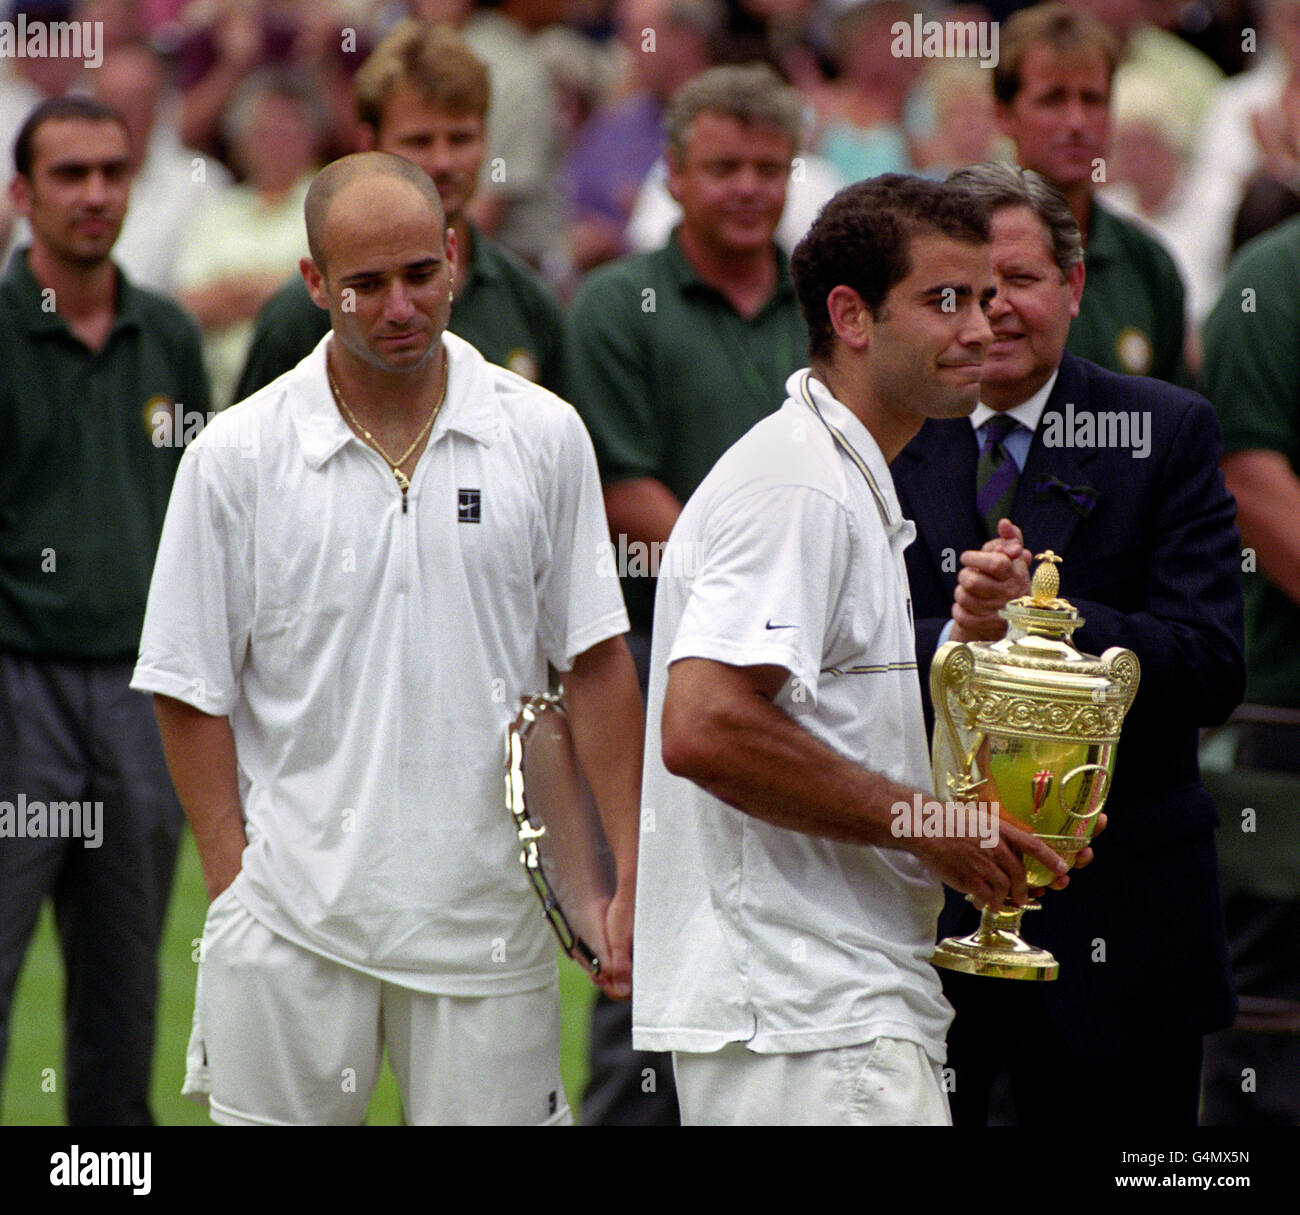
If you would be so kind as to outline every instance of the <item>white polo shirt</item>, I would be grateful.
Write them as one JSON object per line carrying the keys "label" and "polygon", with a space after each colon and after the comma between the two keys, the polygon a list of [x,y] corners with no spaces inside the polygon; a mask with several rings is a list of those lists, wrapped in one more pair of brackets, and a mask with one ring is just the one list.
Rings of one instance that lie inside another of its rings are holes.
{"label": "white polo shirt", "polygon": [[554,945],[518,859],[518,844],[503,799],[504,735],[522,697],[547,688],[547,661],[566,671],[575,655],[628,628],[616,577],[596,568],[609,538],[592,446],[575,410],[558,398],[485,360],[469,343],[446,333],[449,374],[446,401],[412,479],[405,513],[390,467],[346,426],[332,401],[325,370],[326,339],[294,370],[213,420],[189,448],[179,469],[159,549],[133,688],[169,695],[233,723],[248,844],[234,889],[242,903],[271,930],[319,954],[408,988],[453,995],[483,995],[531,990],[554,979]]}
{"label": "white polo shirt", "polygon": [[790,377],[784,408],[756,425],[722,457],[686,505],[660,561],[650,682],[635,935],[634,1040],[639,1049],[710,1052],[738,1040],[760,1054],[832,1049],[886,1036],[915,1042],[940,1063],[951,1012],[930,962],[943,892],[938,878],[907,852],[839,843],[775,826],[730,807],[693,783],[669,774],[662,761],[661,725],[668,666],[683,657],[702,657],[735,666],[776,664],[791,674],[773,703],[836,752],[899,781],[928,791],[931,786],[903,552],[916,533],[901,514],[886,462],[867,429],[806,370]]}

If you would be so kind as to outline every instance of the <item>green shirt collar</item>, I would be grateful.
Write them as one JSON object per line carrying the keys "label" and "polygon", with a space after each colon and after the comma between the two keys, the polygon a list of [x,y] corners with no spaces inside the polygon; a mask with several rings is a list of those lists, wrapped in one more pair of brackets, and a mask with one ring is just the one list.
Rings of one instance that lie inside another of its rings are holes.
{"label": "green shirt collar", "polygon": [[[680,224],[673,229],[666,248],[668,265],[673,278],[683,295],[705,293],[725,303],[725,299],[716,287],[703,280],[685,255],[679,240]],[[777,284],[771,295],[756,315],[761,315],[777,302],[794,296],[794,287],[789,271],[789,260],[784,250],[774,243],[773,248],[777,261]]]}
{"label": "green shirt collar", "polygon": [[473,224],[469,224],[471,239],[470,259],[465,280],[466,289],[478,279],[489,280],[498,280],[503,277],[502,256],[499,250],[492,241],[481,233]]}
{"label": "green shirt collar", "polygon": [[[14,251],[0,288],[20,327],[32,336],[55,333],[63,334],[83,345],[56,308],[51,310],[44,306],[44,289],[33,276],[28,263],[28,246]],[[139,328],[143,321],[141,292],[131,284],[120,268],[115,265],[117,284],[116,311],[112,335],[125,328]]]}
{"label": "green shirt collar", "polygon": [[1119,223],[1111,213],[1094,199],[1090,204],[1087,241],[1085,253],[1087,261],[1098,265],[1114,261],[1123,257],[1123,250],[1119,241]]}

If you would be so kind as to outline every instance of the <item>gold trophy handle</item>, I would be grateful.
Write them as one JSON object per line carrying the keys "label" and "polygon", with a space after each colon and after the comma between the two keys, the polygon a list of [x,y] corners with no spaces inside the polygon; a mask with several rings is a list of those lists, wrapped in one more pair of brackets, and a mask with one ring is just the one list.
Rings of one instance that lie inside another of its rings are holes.
{"label": "gold trophy handle", "polygon": [[[1063,775],[1059,783],[1057,797],[1062,810],[1068,817],[1073,825],[1094,821],[1101,812],[1105,803],[1105,793],[1110,777],[1108,765],[1093,763],[1078,766]],[[1065,804],[1064,798],[1066,787],[1072,778],[1089,771],[1099,771],[1102,775],[1101,794],[1096,796],[1097,806],[1089,813],[1079,813],[1068,808]]]}
{"label": "gold trophy handle", "polygon": [[[931,697],[937,721],[942,723],[943,734],[936,734],[933,762],[933,777],[937,796],[961,800],[969,797],[985,781],[973,779],[972,770],[976,755],[984,739],[983,733],[977,733],[970,747],[964,748],[953,714],[949,691],[959,692],[968,682],[975,666],[973,656],[966,642],[947,642],[937,653],[932,663],[930,677]],[[944,762],[944,749],[958,764],[951,766]]]}

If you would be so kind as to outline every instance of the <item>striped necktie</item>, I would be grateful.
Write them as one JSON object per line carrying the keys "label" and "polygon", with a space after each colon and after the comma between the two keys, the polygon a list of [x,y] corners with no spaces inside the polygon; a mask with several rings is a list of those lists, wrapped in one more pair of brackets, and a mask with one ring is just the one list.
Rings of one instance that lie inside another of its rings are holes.
{"label": "striped necktie", "polygon": [[1010,515],[1020,471],[1015,459],[1005,445],[1006,438],[1021,424],[1014,418],[1006,414],[996,414],[982,426],[983,435],[976,471],[976,506],[989,538],[996,538],[998,521]]}

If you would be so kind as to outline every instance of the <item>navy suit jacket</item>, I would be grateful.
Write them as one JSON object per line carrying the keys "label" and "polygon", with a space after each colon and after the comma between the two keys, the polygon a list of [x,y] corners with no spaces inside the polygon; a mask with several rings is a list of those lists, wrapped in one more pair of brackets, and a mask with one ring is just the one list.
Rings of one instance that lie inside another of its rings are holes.
{"label": "navy suit jacket", "polygon": [[[1234,503],[1218,469],[1222,441],[1212,406],[1200,395],[1151,379],[1118,375],[1067,354],[1032,441],[1010,515],[1034,555],[1049,548],[1062,557],[1060,594],[1076,606],[1087,623],[1073,635],[1077,647],[1096,656],[1113,645],[1131,648],[1141,663],[1140,688],[1124,724],[1106,810],[1109,825],[1096,842],[1094,863],[1072,876],[1068,890],[1046,892],[1041,910],[1024,915],[1024,938],[1051,950],[1062,967],[1059,980],[1042,986],[1056,1028],[1086,1056],[1104,1058],[1172,1030],[1202,1032],[1229,1024],[1236,1011],[1225,947],[1214,848],[1215,809],[1198,776],[1198,728],[1223,721],[1242,698],[1244,686],[1239,540]],[[940,631],[950,617],[961,551],[980,548],[987,537],[974,507],[977,440],[968,418],[928,422],[891,466],[904,514],[916,522],[918,537],[906,552],[927,721],[932,723],[927,676]],[[1148,456],[1138,459],[1131,448],[1048,445],[1053,413],[1060,415],[1058,434],[1074,437],[1083,414],[1130,410],[1147,419]],[[978,919],[972,907],[949,890],[940,935],[972,931]]]}

